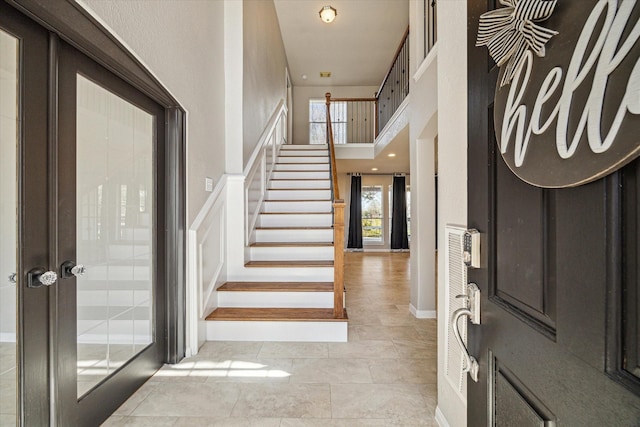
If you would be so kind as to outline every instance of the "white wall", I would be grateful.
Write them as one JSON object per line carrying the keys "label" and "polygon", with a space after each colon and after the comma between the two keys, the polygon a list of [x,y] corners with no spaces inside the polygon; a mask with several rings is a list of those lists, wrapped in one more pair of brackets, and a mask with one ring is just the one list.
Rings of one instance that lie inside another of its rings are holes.
{"label": "white wall", "polygon": [[436,314],[436,277],[435,244],[436,240],[435,219],[435,139],[437,135],[437,109],[438,105],[437,70],[437,59],[434,52],[425,59],[420,43],[422,23],[422,0],[413,0],[410,4],[410,25],[412,29],[410,36],[410,66],[412,78],[410,82],[410,122],[409,126],[410,168],[412,183],[412,204],[411,208],[412,224],[412,235],[410,265],[411,275],[410,309],[418,318],[434,318]]}
{"label": "white wall", "polygon": [[286,100],[287,93],[286,82],[287,60],[274,4],[272,0],[244,0],[243,5],[243,106],[243,165],[246,166],[267,123],[281,100]]}
{"label": "white wall", "polygon": [[[465,226],[467,222],[467,61],[466,57],[467,45],[467,31],[466,0],[443,0],[438,3],[438,21],[447,25],[438,25],[438,92],[447,95],[438,97],[438,150],[439,177],[438,248],[444,248],[444,225],[450,223]],[[445,345],[443,338],[448,319],[441,317],[445,310],[441,310],[438,321],[438,409],[451,426],[462,427],[466,426],[466,404],[459,399],[444,377],[444,361],[443,356]],[[446,303],[444,288],[444,274],[440,274],[438,281],[438,307],[444,307]],[[444,256],[439,256],[439,271],[444,272]]]}
{"label": "white wall", "polygon": [[294,107],[293,116],[293,144],[309,144],[309,109],[308,107],[310,99],[325,99],[325,93],[330,92],[333,98],[363,98],[361,97],[373,98],[379,87],[375,86],[294,86],[293,91],[293,103]]}
{"label": "white wall", "polygon": [[225,121],[224,38],[224,13],[225,3],[220,1],[189,1],[187,8],[184,1],[178,0],[150,1],[110,0],[82,0],[142,61],[157,77],[160,82],[174,95],[187,112],[187,224],[191,223],[205,202],[209,194],[205,190],[205,176],[213,177],[216,183],[225,171]]}

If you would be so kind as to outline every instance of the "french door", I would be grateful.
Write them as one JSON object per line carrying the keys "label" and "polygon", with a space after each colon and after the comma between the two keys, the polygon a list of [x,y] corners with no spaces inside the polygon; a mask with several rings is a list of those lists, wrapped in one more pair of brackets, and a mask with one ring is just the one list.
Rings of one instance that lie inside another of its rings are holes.
{"label": "french door", "polygon": [[34,425],[97,426],[158,369],[166,358],[165,251],[165,109],[97,63],[5,4],[0,2],[0,112],[1,120],[0,161],[0,268],[5,281],[0,286],[0,383],[1,387],[0,425]]}

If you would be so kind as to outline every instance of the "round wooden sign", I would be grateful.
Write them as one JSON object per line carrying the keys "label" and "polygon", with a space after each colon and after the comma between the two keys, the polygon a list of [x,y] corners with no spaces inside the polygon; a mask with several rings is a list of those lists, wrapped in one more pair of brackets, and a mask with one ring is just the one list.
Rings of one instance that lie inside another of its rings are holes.
{"label": "round wooden sign", "polygon": [[[512,12],[513,31],[512,46],[486,44],[495,59],[497,50],[512,51],[510,64],[502,57],[498,63],[501,68],[495,95],[494,114],[496,136],[501,154],[512,171],[523,180],[535,186],[554,188],[577,186],[596,180],[616,170],[636,158],[640,153],[640,7],[635,2],[567,0],[554,4],[554,10],[545,20],[528,21],[518,11],[518,6],[536,4],[549,5],[551,0],[507,0],[514,7],[497,9],[505,16]],[[524,43],[535,38],[537,30],[543,35],[544,43],[534,46]]]}

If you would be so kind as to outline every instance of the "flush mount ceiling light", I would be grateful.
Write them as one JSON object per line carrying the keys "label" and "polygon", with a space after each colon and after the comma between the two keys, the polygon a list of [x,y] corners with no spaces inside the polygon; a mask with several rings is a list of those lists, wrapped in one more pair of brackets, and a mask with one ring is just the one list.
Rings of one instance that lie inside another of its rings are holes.
{"label": "flush mount ceiling light", "polygon": [[386,156],[390,157],[394,157],[397,155],[394,153],[390,153]]}
{"label": "flush mount ceiling light", "polygon": [[319,15],[323,22],[327,23],[331,23],[335,18],[337,15],[337,10],[331,6],[325,6],[319,11]]}
{"label": "flush mount ceiling light", "polygon": [[378,171],[378,168],[374,167],[370,169],[373,171]]}

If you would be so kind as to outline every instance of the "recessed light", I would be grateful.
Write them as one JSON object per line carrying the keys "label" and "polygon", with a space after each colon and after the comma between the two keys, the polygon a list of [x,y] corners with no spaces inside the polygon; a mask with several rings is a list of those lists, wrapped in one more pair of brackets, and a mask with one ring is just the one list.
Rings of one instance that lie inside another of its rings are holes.
{"label": "recessed light", "polygon": [[306,74],[302,74],[301,78],[304,80],[307,80],[307,75]]}
{"label": "recessed light", "polygon": [[389,152],[388,157],[394,157],[397,155],[394,153],[390,153]]}
{"label": "recessed light", "polygon": [[370,169],[373,171],[378,171],[378,168],[374,167]]}

